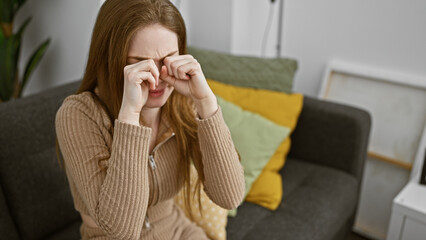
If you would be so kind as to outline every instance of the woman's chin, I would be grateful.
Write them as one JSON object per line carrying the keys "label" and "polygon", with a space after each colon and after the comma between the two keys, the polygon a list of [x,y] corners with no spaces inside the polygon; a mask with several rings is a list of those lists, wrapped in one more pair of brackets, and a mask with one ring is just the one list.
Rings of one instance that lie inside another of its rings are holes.
{"label": "woman's chin", "polygon": [[167,99],[149,99],[149,97],[146,103],[145,102],[144,108],[159,108],[163,106],[166,102]]}

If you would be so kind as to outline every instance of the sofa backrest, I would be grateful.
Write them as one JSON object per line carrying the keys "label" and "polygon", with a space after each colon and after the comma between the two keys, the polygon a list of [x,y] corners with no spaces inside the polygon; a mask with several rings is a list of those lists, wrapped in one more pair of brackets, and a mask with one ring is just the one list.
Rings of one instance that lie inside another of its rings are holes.
{"label": "sofa backrest", "polygon": [[[42,239],[80,219],[78,212],[74,208],[73,202],[64,170],[58,164],[55,149],[55,127],[54,123],[56,112],[65,97],[74,93],[81,82],[77,81],[72,83],[50,89],[35,95],[13,100],[0,104],[0,186],[3,192],[4,199],[0,199],[0,209],[3,201],[7,208],[10,217],[8,221],[14,221],[9,226],[14,226],[21,239]],[[0,222],[3,221],[3,208],[1,213]],[[6,228],[6,225],[1,224],[0,228]]]}
{"label": "sofa backrest", "polygon": [[365,110],[356,107],[334,102],[321,100],[313,97],[305,96],[302,111],[298,120],[297,126],[291,136],[292,144],[288,157],[302,160],[309,162],[339,169],[352,175],[361,183],[368,146],[371,123],[371,115]]}

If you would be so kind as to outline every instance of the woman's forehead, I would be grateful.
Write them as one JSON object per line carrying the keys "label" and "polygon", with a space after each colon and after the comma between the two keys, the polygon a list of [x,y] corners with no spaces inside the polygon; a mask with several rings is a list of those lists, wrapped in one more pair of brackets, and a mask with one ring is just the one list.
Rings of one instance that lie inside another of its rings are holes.
{"label": "woman's forehead", "polygon": [[159,59],[163,58],[171,53],[178,51],[178,39],[176,33],[158,24],[155,24],[139,29],[135,34],[130,41],[128,56],[136,57],[141,58],[148,58]]}

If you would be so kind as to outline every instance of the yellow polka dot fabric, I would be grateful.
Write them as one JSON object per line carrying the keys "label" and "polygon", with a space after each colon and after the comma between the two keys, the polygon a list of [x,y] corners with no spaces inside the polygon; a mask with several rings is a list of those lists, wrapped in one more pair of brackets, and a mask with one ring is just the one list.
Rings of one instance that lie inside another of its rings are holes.
{"label": "yellow polka dot fabric", "polygon": [[[191,206],[194,219],[194,222],[204,230],[210,239],[215,240],[226,240],[226,234],[227,216],[228,210],[222,208],[214,203],[210,199],[202,189],[201,191],[201,195],[202,217],[199,210],[198,201],[197,197],[194,202],[193,206]],[[176,205],[180,207],[185,213],[189,219],[188,209],[184,206],[184,199],[185,197],[183,189],[174,197],[174,201]],[[198,176],[195,167],[191,163],[191,197],[195,190],[195,186]]]}

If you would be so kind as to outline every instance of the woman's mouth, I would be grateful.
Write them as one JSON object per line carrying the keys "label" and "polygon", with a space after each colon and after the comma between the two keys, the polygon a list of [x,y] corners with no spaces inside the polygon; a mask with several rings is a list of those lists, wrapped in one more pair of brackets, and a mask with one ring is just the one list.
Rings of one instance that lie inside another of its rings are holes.
{"label": "woman's mouth", "polygon": [[162,96],[165,90],[164,88],[160,90],[150,90],[149,92],[149,96],[152,97],[158,97]]}

